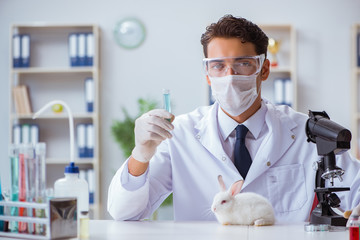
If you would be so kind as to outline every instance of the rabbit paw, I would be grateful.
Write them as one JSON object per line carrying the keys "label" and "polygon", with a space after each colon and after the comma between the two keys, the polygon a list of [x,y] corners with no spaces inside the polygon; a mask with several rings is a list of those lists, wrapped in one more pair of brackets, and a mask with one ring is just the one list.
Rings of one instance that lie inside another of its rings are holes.
{"label": "rabbit paw", "polygon": [[257,226],[262,226],[269,225],[266,221],[265,219],[258,219],[254,221],[254,225]]}
{"label": "rabbit paw", "polygon": [[347,219],[349,218],[352,212],[352,210],[347,210],[349,211],[345,211],[343,214],[344,218]]}

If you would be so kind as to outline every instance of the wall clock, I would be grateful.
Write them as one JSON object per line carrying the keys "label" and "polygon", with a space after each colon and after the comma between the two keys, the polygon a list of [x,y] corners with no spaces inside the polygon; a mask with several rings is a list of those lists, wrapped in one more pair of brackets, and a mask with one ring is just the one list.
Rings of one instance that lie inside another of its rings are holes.
{"label": "wall clock", "polygon": [[146,32],[144,26],[138,19],[134,18],[127,18],[118,22],[115,27],[114,32],[114,36],[117,43],[120,46],[127,49],[132,49],[136,48],[142,44],[145,39]]}

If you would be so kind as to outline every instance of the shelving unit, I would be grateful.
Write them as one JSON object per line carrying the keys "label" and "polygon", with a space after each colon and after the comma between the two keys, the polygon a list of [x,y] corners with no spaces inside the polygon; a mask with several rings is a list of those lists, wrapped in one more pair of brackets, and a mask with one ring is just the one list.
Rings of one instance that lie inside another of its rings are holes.
{"label": "shelving unit", "polygon": [[[34,113],[51,100],[62,100],[66,102],[73,112],[75,132],[76,137],[76,126],[80,123],[93,124],[94,130],[94,158],[75,158],[75,163],[80,169],[94,169],[95,190],[94,203],[90,205],[90,216],[97,220],[100,216],[100,139],[99,128],[100,124],[99,103],[100,81],[100,64],[99,60],[100,52],[100,30],[97,25],[89,24],[57,24],[36,23],[32,24],[15,24],[11,26],[10,33],[10,92],[15,85],[23,84],[28,86],[32,109]],[[46,143],[47,188],[53,187],[56,180],[64,176],[64,168],[69,162],[70,158],[68,121],[67,112],[55,113],[50,110],[33,120],[33,114],[17,114],[15,110],[14,96],[10,94],[10,144],[13,140],[12,128],[16,124],[36,124],[39,128],[39,141]],[[80,32],[93,33],[94,39],[94,53],[92,66],[70,67],[70,60],[68,46],[68,39],[69,33]],[[12,38],[14,34],[30,34],[30,67],[24,68],[13,68],[13,45]],[[85,80],[88,76],[94,79],[94,107],[93,112],[86,112],[85,95]]]}
{"label": "shelving unit", "polygon": [[[266,33],[269,38],[273,38],[280,41],[279,53],[277,53],[278,65],[277,67],[271,67],[269,77],[266,81],[262,83],[262,96],[275,104],[274,87],[274,79],[290,79],[291,83],[292,93],[289,94],[292,96],[292,101],[291,106],[297,111],[297,88],[296,57],[296,31],[292,25],[259,25],[260,28]],[[271,53],[268,52],[267,58],[271,61],[272,57]]]}
{"label": "shelving unit", "polygon": [[358,37],[360,33],[360,24],[355,24],[352,29],[352,35],[351,33],[352,41],[352,45],[351,49],[352,55],[351,54],[352,61],[351,59],[352,79],[351,85],[352,105],[352,141],[351,146],[353,155],[360,159],[360,152],[359,148],[360,148],[359,144],[360,144],[359,138],[360,134],[360,98],[359,94],[360,90],[359,87],[360,87],[359,83],[360,79],[360,67],[358,62],[358,58],[360,55],[360,44],[358,41]]}

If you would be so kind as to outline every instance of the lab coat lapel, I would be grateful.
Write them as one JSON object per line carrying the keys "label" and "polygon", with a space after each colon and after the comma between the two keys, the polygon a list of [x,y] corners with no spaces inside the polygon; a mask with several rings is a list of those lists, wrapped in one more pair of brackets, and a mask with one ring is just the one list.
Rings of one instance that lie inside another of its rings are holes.
{"label": "lab coat lapel", "polygon": [[265,117],[265,121],[269,129],[269,134],[263,141],[256,155],[250,168],[245,181],[242,189],[243,189],[272,166],[279,160],[292,144],[294,142],[295,136],[291,130],[297,126],[295,122],[285,115],[281,115],[275,108],[273,104],[266,104],[268,110]]}
{"label": "lab coat lapel", "polygon": [[217,103],[214,103],[212,107],[208,113],[204,115],[200,122],[195,126],[195,136],[204,147],[213,155],[220,160],[225,156],[229,158],[223,149],[220,139],[219,131],[217,123],[217,112],[219,108]]}

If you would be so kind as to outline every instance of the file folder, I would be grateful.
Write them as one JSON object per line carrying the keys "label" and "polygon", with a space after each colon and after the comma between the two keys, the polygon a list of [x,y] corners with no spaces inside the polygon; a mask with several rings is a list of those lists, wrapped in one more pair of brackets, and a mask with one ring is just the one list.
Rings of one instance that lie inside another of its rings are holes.
{"label": "file folder", "polygon": [[73,66],[78,66],[78,42],[77,35],[76,33],[72,33],[70,34],[69,35],[68,48],[69,50],[70,66],[75,67]]}
{"label": "file folder", "polygon": [[279,79],[275,79],[274,82],[274,103],[277,104],[282,104],[290,106],[292,105],[293,98],[293,94],[292,85],[291,79],[287,78],[281,78]]}
{"label": "file folder", "polygon": [[30,35],[24,34],[26,35],[21,35],[21,67],[29,67],[30,65]]}
{"label": "file folder", "polygon": [[13,47],[12,51],[13,59],[13,67],[16,68],[21,67],[21,36],[17,34],[16,33],[13,37]]}
{"label": "file folder", "polygon": [[94,129],[93,124],[87,124],[86,127],[86,157],[91,158],[95,157],[94,156]]}
{"label": "file folder", "polygon": [[30,125],[28,124],[23,124],[21,128],[21,143],[25,144],[30,143]]}
{"label": "file folder", "polygon": [[30,126],[30,135],[31,143],[34,144],[38,143],[39,141],[39,129],[38,125],[33,124],[33,125]]}
{"label": "file folder", "polygon": [[94,48],[94,37],[93,33],[89,33],[87,34],[86,35],[86,66],[93,66]]}
{"label": "file folder", "polygon": [[357,47],[357,66],[360,67],[360,33],[358,33],[357,36],[357,45],[356,43]]}
{"label": "file folder", "polygon": [[20,144],[21,142],[21,125],[17,124],[13,126],[13,143],[16,144]]}
{"label": "file folder", "polygon": [[86,170],[82,169],[80,169],[79,172],[79,179],[83,179],[83,180],[87,181],[87,174]]}
{"label": "file folder", "polygon": [[293,101],[293,95],[292,84],[291,79],[285,79],[284,82],[285,95],[284,100],[284,104],[289,105],[287,106],[291,106]]}
{"label": "file folder", "polygon": [[88,78],[86,79],[85,80],[85,93],[86,111],[89,112],[93,112],[94,104],[94,83],[93,78]]}
{"label": "file folder", "polygon": [[285,100],[285,87],[284,80],[282,79],[275,79],[274,82],[274,103],[277,104],[284,104]]}
{"label": "file folder", "polygon": [[86,34],[84,33],[79,33],[78,36],[78,66],[85,66],[86,60]]}
{"label": "file folder", "polygon": [[84,124],[78,124],[77,127],[77,138],[78,156],[80,158],[86,158],[86,125]]}
{"label": "file folder", "polygon": [[89,189],[89,202],[90,204],[94,204],[95,187],[94,171],[93,169],[89,169],[87,172],[87,177]]}

